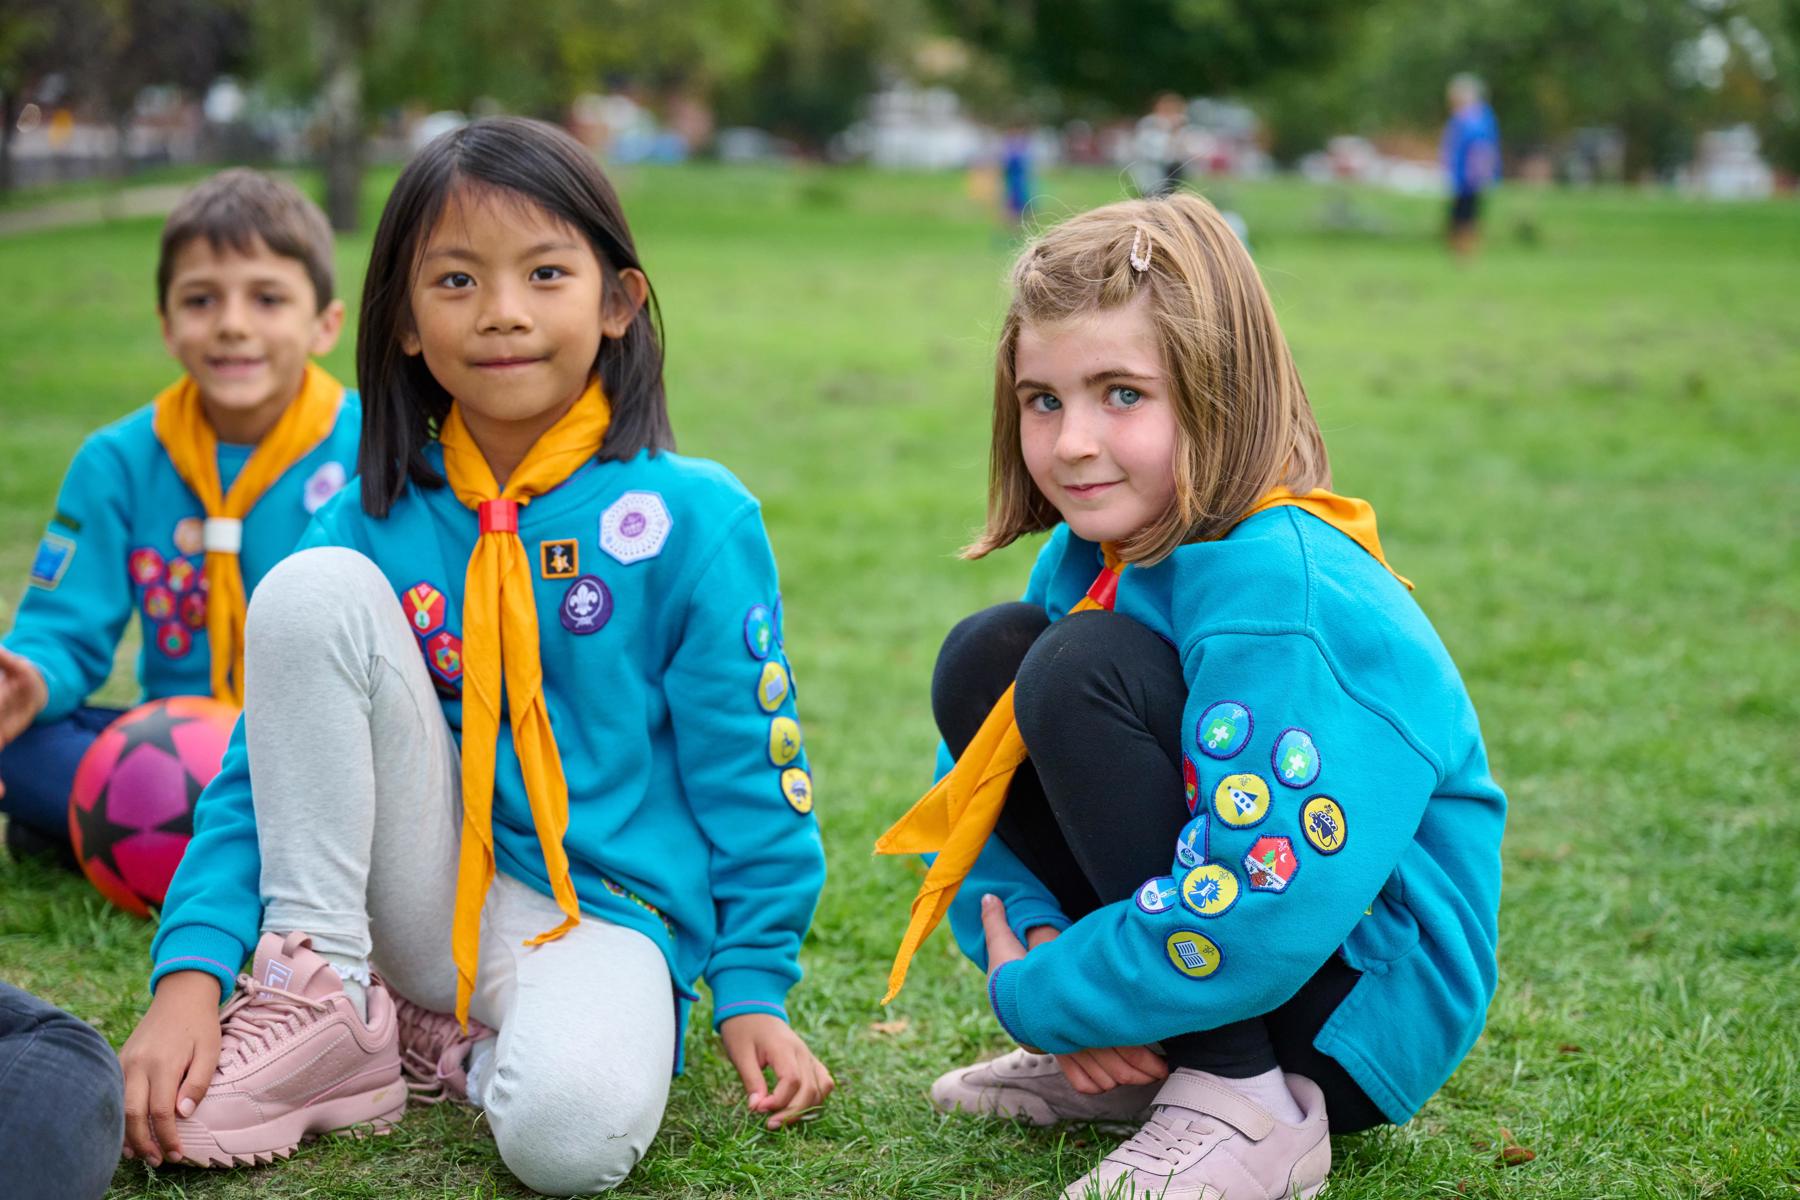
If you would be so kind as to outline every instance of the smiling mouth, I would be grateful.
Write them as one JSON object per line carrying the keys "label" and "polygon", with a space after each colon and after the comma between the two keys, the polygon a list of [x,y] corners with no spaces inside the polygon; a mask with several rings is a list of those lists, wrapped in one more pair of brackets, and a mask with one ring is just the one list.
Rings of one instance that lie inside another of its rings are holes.
{"label": "smiling mouth", "polygon": [[262,357],[216,356],[207,358],[208,365],[213,371],[224,374],[240,374],[253,372],[266,364],[267,360]]}
{"label": "smiling mouth", "polygon": [[540,357],[509,357],[495,359],[474,361],[473,365],[478,369],[503,371],[512,370],[535,365],[546,360]]}
{"label": "smiling mouth", "polygon": [[1063,484],[1063,490],[1072,496],[1083,499],[1095,497],[1116,486],[1120,481],[1103,482],[1078,485]]}

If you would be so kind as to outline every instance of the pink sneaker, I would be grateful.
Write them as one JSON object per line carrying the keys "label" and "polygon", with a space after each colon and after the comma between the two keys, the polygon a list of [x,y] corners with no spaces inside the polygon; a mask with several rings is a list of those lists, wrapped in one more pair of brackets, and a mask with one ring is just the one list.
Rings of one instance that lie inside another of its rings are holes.
{"label": "pink sneaker", "polygon": [[402,1068],[412,1100],[426,1104],[437,1104],[446,1100],[468,1102],[467,1073],[469,1052],[477,1042],[494,1035],[494,1031],[475,1019],[470,1018],[468,1032],[464,1033],[452,1015],[428,1009],[411,1001],[397,992],[391,992],[397,1018],[399,1050]]}
{"label": "pink sneaker", "polygon": [[402,1083],[394,1006],[385,987],[368,988],[368,1022],[359,1018],[335,970],[311,949],[308,935],[265,933],[258,944],[252,974],[239,974],[236,993],[222,1012],[221,1056],[208,1092],[191,1116],[177,1121],[181,1162],[210,1167],[267,1164],[290,1155],[306,1136],[364,1125],[382,1133],[404,1114],[407,1092]]}

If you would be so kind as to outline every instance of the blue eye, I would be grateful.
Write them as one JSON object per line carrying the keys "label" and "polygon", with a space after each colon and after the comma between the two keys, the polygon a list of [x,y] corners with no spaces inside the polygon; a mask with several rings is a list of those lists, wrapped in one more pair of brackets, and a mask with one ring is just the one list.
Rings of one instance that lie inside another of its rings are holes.
{"label": "blue eye", "polygon": [[1143,399],[1142,394],[1135,389],[1124,386],[1115,386],[1109,389],[1109,395],[1120,407],[1129,408],[1137,406]]}
{"label": "blue eye", "polygon": [[531,276],[532,282],[552,282],[565,276],[567,272],[562,268],[554,266],[542,266],[533,270]]}
{"label": "blue eye", "polygon": [[1047,392],[1033,394],[1026,401],[1026,407],[1033,411],[1041,413],[1048,413],[1060,410],[1061,402],[1057,397]]}

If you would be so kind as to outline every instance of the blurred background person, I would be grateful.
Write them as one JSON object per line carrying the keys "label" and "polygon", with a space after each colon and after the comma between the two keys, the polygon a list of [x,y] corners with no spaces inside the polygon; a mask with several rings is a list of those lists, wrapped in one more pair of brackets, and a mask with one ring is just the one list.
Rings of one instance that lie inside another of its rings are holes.
{"label": "blurred background person", "polygon": [[1478,248],[1480,211],[1483,193],[1498,181],[1500,168],[1498,124],[1485,98],[1483,86],[1478,77],[1464,72],[1452,78],[1446,90],[1450,113],[1441,138],[1441,157],[1451,196],[1446,237],[1452,253],[1460,260],[1469,260]]}

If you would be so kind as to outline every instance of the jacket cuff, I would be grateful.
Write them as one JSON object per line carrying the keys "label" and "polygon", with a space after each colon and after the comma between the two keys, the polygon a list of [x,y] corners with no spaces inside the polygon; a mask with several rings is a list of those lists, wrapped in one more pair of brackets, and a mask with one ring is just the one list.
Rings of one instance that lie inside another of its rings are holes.
{"label": "jacket cuff", "polygon": [[247,955],[246,948],[235,938],[211,926],[191,925],[167,931],[155,945],[155,963],[149,980],[152,993],[162,978],[175,972],[197,970],[213,975],[220,982],[222,1002],[230,997],[235,987],[236,976]]}
{"label": "jacket cuff", "polygon": [[1023,1027],[1023,1015],[1019,1008],[1017,990],[1018,971],[1016,961],[1004,964],[990,973],[989,982],[989,998],[994,1013],[1005,1032],[1022,1046],[1032,1047],[1036,1044],[1026,1036]]}
{"label": "jacket cuff", "polygon": [[776,1016],[785,1022],[790,1020],[785,1001],[794,980],[787,974],[751,968],[738,967],[722,970],[707,977],[707,982],[714,1000],[713,1025],[715,1029],[727,1018],[752,1013],[763,1013]]}

